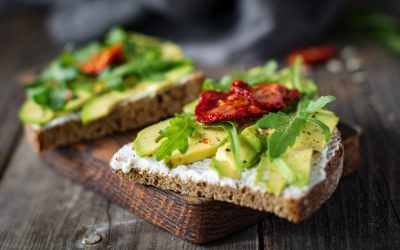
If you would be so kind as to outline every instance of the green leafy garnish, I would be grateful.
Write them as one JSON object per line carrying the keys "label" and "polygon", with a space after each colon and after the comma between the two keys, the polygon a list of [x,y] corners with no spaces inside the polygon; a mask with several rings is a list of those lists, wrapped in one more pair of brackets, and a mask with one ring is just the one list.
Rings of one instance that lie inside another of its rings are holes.
{"label": "green leafy garnish", "polygon": [[63,64],[59,60],[55,60],[42,74],[40,78],[40,79],[48,81],[56,81],[59,83],[64,83],[75,78],[78,74],[78,70],[75,68],[71,66]]}
{"label": "green leafy garnish", "polygon": [[258,68],[250,69],[250,71],[245,73],[241,76],[241,79],[247,82],[251,85],[256,85],[265,82],[269,82],[271,78],[272,77],[276,74],[277,68],[278,66],[276,61],[272,60],[270,60],[263,66]]}
{"label": "green leafy garnish", "polygon": [[277,63],[273,60],[269,60],[264,66],[260,67],[256,67],[249,70],[245,72],[235,72],[230,75],[226,75],[221,78],[219,82],[217,82],[211,79],[207,79],[203,84],[203,89],[208,90],[218,90],[225,91],[229,90],[231,83],[235,80],[241,80],[245,81],[251,85],[256,85],[265,82],[271,82],[275,77],[276,72],[277,68]]}
{"label": "green leafy garnish", "polygon": [[252,68],[245,72],[235,72],[231,75],[227,75],[221,78],[219,82],[211,79],[207,79],[203,84],[203,90],[213,90],[228,91],[232,82],[235,80],[242,80],[248,83],[253,86],[264,83],[270,83],[274,82],[282,85],[289,88],[296,88],[305,96],[309,97],[313,97],[317,91],[317,87],[311,80],[306,78],[301,75],[301,69],[302,59],[298,58],[292,68],[285,68],[278,71],[278,65],[275,61],[271,60],[267,62],[264,66]]}
{"label": "green leafy garnish", "polygon": [[156,159],[159,161],[164,159],[172,154],[176,149],[183,155],[187,150],[189,145],[188,143],[190,138],[195,130],[199,125],[194,119],[193,115],[184,113],[171,119],[170,124],[168,127],[160,131],[161,139],[166,138],[161,144],[156,153]]}
{"label": "green leafy garnish", "polygon": [[76,50],[72,53],[72,51],[68,51],[70,52],[65,54],[67,55],[70,54],[77,63],[82,63],[89,59],[90,57],[98,51],[100,50],[101,46],[99,42],[92,42],[80,49]]}
{"label": "green leafy garnish", "polygon": [[128,76],[136,76],[137,78],[136,83],[141,79],[156,81],[161,81],[165,79],[163,74],[167,71],[176,68],[187,65],[191,65],[191,61],[187,59],[175,60],[164,60],[158,59],[146,60],[140,59],[134,59],[122,65],[116,67],[112,69],[108,69],[104,70],[100,76],[100,79],[104,81],[109,89],[122,91],[125,87],[124,79]]}
{"label": "green leafy garnish", "polygon": [[243,164],[241,160],[240,159],[240,155],[239,151],[240,147],[240,143],[237,130],[235,126],[232,122],[218,122],[220,123],[208,124],[206,125],[208,126],[212,126],[219,127],[223,128],[226,133],[228,134],[229,142],[230,149],[231,149],[234,156],[235,162],[236,165],[240,172],[241,172],[243,168]]}
{"label": "green leafy garnish", "polygon": [[303,92],[304,91],[302,87],[300,77],[301,79],[301,69],[302,61],[303,61],[302,57],[298,57],[295,59],[295,63],[293,64],[293,68],[291,69],[292,81],[293,87],[297,89],[301,92]]}
{"label": "green leafy garnish", "polygon": [[[85,99],[74,103],[75,110],[79,111],[89,100],[101,94],[113,91],[124,91],[128,89],[133,88],[140,82],[146,81],[153,83],[161,82],[166,79],[166,74],[173,69],[192,64],[191,60],[180,58],[180,54],[175,60],[167,60],[162,57],[162,50],[166,42],[153,37],[131,32],[126,32],[120,28],[114,28],[108,33],[103,41],[98,41],[92,42],[80,48],[75,48],[71,45],[67,45],[57,58],[43,71],[33,83],[25,84],[28,97],[34,102],[44,108],[48,108],[55,112],[56,115],[62,115],[69,111],[67,108],[69,102],[79,98],[78,92],[84,92]],[[118,61],[109,64],[99,72],[89,73],[82,70],[82,66],[98,52],[118,44],[123,45],[123,53]]]}
{"label": "green leafy garnish", "polygon": [[323,131],[325,135],[325,139],[329,141],[330,135],[330,130],[325,124],[318,120],[310,116],[314,113],[325,106],[329,103],[335,100],[335,96],[323,96],[315,100],[303,99],[298,105],[297,112],[287,114],[282,112],[272,113],[266,115],[257,121],[257,126],[261,128],[272,128],[277,130],[268,138],[268,151],[271,158],[276,158],[282,155],[289,147],[293,146],[297,137],[300,133],[306,122],[312,122],[319,126]]}
{"label": "green leafy garnish", "polygon": [[227,84],[222,84],[221,82],[219,83],[212,79],[206,79],[203,83],[203,90],[213,90],[228,91],[231,83]]}
{"label": "green leafy garnish", "polygon": [[122,44],[126,42],[128,37],[127,33],[121,28],[117,27],[115,27],[107,34],[105,43],[109,45],[114,45],[119,43],[123,43]]}
{"label": "green leafy garnish", "polygon": [[342,36],[351,37],[355,39],[359,42],[374,42],[386,48],[395,53],[400,54],[400,24],[395,16],[380,12],[361,10],[353,10],[347,13],[340,22],[336,25],[335,32],[340,32]]}

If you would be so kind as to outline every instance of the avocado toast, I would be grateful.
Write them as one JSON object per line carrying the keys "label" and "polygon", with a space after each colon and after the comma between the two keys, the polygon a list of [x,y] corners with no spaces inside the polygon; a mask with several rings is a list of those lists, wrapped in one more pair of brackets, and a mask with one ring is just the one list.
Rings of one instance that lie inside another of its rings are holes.
{"label": "avocado toast", "polygon": [[270,62],[264,66],[254,68],[244,73],[236,73],[224,77],[218,82],[211,80],[205,80],[199,99],[184,107],[184,113],[141,130],[132,144],[125,145],[112,157],[110,166],[120,177],[140,183],[174,191],[193,196],[210,198],[273,213],[294,222],[307,218],[331,195],[336,188],[342,173],[343,163],[343,148],[337,128],[338,118],[333,112],[327,110],[324,106],[335,100],[333,96],[316,97],[317,89],[314,83],[300,75],[301,60],[299,58],[292,68],[287,68],[277,71],[276,63]]}
{"label": "avocado toast", "polygon": [[46,68],[39,75],[35,81],[24,84],[27,94],[27,99],[23,104],[19,113],[20,118],[25,125],[25,130],[29,140],[36,150],[40,151],[62,145],[89,140],[119,132],[136,129],[155,122],[181,111],[183,106],[196,98],[200,90],[203,79],[203,73],[194,71],[191,60],[184,57],[179,46],[173,43],[137,33],[126,32],[119,28],[115,28],[108,33],[102,42],[92,42],[78,49],[67,46],[61,54]]}

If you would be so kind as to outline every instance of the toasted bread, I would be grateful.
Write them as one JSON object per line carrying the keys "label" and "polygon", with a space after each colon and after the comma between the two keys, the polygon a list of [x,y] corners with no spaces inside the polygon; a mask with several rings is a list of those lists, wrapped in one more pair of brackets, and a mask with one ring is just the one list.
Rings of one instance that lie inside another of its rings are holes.
{"label": "toasted bread", "polygon": [[325,160],[319,170],[323,171],[325,177],[318,180],[295,195],[290,195],[285,191],[278,195],[262,190],[257,190],[244,185],[237,184],[236,186],[212,183],[201,180],[183,178],[179,175],[167,173],[155,169],[143,168],[136,166],[132,166],[131,171],[125,174],[120,170],[116,170],[117,174],[122,178],[146,185],[151,185],[161,189],[170,190],[192,196],[210,198],[217,200],[229,202],[242,206],[248,207],[263,211],[274,213],[279,216],[293,222],[298,222],[307,218],[314,212],[329,198],[336,188],[342,175],[343,169],[344,150],[341,141],[339,131],[336,129],[331,138],[325,151],[320,154],[325,154]]}
{"label": "toasted bread", "polygon": [[62,145],[86,141],[119,132],[123,132],[140,128],[181,111],[184,105],[196,99],[201,89],[201,85],[204,79],[203,73],[198,71],[183,78],[179,83],[175,84],[169,85],[157,91],[156,95],[152,96],[146,96],[132,101],[128,100],[122,102],[115,106],[110,114],[89,124],[84,125],[79,118],[66,120],[65,122],[55,124],[51,126],[45,126],[41,128],[27,124],[25,126],[25,132],[30,143],[34,148],[38,152]]}

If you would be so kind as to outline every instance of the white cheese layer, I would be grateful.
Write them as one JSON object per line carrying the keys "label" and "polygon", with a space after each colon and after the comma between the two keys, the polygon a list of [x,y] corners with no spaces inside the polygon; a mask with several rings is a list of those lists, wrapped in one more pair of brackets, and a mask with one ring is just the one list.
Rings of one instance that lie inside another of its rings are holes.
{"label": "white cheese layer", "polygon": [[[179,176],[183,182],[193,181],[194,182],[203,182],[223,186],[229,186],[235,188],[247,187],[255,191],[267,192],[267,190],[261,185],[255,185],[254,182],[256,174],[256,167],[244,170],[240,180],[236,180],[226,177],[221,177],[210,167],[211,159],[207,158],[187,165],[180,165],[172,169],[168,168],[166,164],[162,161],[158,161],[153,157],[139,157],[133,149],[131,144],[127,144],[114,154],[109,165],[114,170],[120,170],[124,173],[129,173],[134,168],[149,171],[149,172],[167,176]],[[284,198],[298,198],[304,195],[314,186],[326,178],[325,168],[329,160],[332,155],[328,155],[328,146],[322,152],[314,154],[310,179],[310,183],[306,186],[301,188],[290,186],[284,189],[283,194]],[[338,148],[340,144],[340,139],[331,144],[334,149],[331,148],[331,152],[335,152]]]}

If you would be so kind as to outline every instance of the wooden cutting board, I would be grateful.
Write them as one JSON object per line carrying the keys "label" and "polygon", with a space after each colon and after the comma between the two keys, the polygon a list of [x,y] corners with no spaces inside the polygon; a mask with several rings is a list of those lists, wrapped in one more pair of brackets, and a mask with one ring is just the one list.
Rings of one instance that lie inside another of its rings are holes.
{"label": "wooden cutting board", "polygon": [[[132,132],[99,139],[91,142],[62,147],[58,149],[41,153],[43,161],[67,177],[73,180],[99,192],[106,197],[119,205],[128,209],[151,223],[156,225],[181,238],[198,243],[203,243],[217,239],[255,223],[266,216],[266,213],[224,202],[203,198],[191,197],[168,191],[164,191],[151,186],[145,186],[121,179],[109,169],[109,161],[114,153],[123,145],[132,141],[136,133]],[[345,148],[344,175],[349,175],[358,168],[360,159],[359,152],[359,134],[354,128],[340,123],[339,128],[342,134],[342,140]]]}

